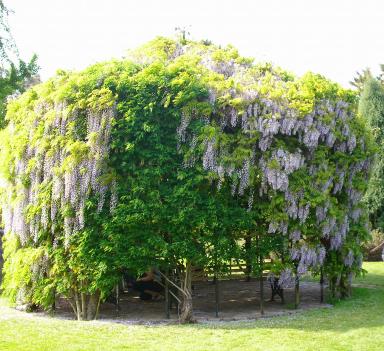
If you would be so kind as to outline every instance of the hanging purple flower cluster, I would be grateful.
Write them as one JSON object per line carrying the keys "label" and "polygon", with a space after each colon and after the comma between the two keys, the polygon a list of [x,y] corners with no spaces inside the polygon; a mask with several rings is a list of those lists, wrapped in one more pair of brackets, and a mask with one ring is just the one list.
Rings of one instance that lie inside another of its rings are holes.
{"label": "hanging purple flower cluster", "polygon": [[287,268],[284,268],[280,273],[278,283],[280,287],[285,288],[290,288],[294,286],[295,284],[295,278],[293,273],[291,269]]}
{"label": "hanging purple flower cluster", "polygon": [[[111,203],[109,208],[112,212],[117,203],[116,182],[107,185],[100,181],[101,176],[106,173],[105,162],[109,153],[111,122],[114,116],[114,108],[108,108],[100,112],[88,111],[86,117],[86,140],[82,145],[87,145],[86,150],[80,157],[73,155],[70,148],[59,144],[51,143],[51,147],[47,150],[36,145],[29,144],[22,156],[16,163],[15,172],[14,186],[23,189],[20,198],[11,206],[11,201],[7,202],[3,212],[5,227],[5,231],[16,233],[23,245],[30,239],[37,242],[39,230],[51,230],[53,237],[57,230],[57,220],[59,215],[63,217],[64,231],[67,244],[71,234],[84,228],[85,222],[84,214],[86,201],[91,194],[97,196],[98,200],[97,207],[100,212],[103,208],[107,192],[110,192]],[[44,121],[44,137],[63,136],[73,133],[72,126],[78,117],[77,111],[69,115],[66,111],[67,106],[61,102],[52,107],[46,104],[36,106],[36,113],[42,114],[50,109],[56,112],[53,121]],[[11,183],[8,192],[8,198],[12,198],[13,187]],[[63,211],[64,206],[70,206],[73,211]],[[30,133],[31,140],[36,131],[31,128]],[[41,210],[33,210],[28,216],[31,206]],[[28,164],[34,163],[34,168],[28,169]],[[29,179],[28,186],[24,186],[26,177]],[[37,119],[34,128],[39,127]],[[46,189],[51,189],[47,197]],[[75,134],[73,141],[77,139]]]}
{"label": "hanging purple flower cluster", "polygon": [[321,266],[323,264],[326,254],[326,250],[323,246],[319,245],[315,248],[308,247],[306,244],[302,244],[299,252],[297,249],[291,249],[291,257],[293,261],[298,261],[298,265],[297,272],[300,275],[305,274],[309,268]]}

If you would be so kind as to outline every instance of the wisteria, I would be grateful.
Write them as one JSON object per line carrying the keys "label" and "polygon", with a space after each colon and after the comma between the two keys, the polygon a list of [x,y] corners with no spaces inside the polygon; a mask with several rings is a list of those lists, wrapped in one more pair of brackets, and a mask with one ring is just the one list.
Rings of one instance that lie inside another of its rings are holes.
{"label": "wisteria", "polygon": [[303,142],[308,148],[314,148],[318,145],[318,141],[320,134],[320,133],[317,129],[313,128],[304,133]]}
{"label": "wisteria", "polygon": [[296,247],[292,247],[290,250],[290,256],[292,260],[298,262],[298,274],[301,275],[305,274],[309,269],[313,267],[315,268],[323,265],[326,255],[326,250],[324,246],[320,245],[314,248],[309,247],[304,243],[300,248]]}
{"label": "wisteria", "polygon": [[344,184],[345,170],[344,172],[343,170],[336,173],[337,175],[337,182],[335,182],[333,189],[333,194],[337,194],[338,193],[342,190]]}
{"label": "wisteria", "polygon": [[344,260],[344,264],[348,267],[351,267],[354,261],[354,255],[352,251],[353,250],[349,250],[347,255]]}
{"label": "wisteria", "polygon": [[292,241],[294,243],[300,240],[301,238],[301,234],[300,230],[296,229],[294,230],[290,233],[290,238]]}
{"label": "wisteria", "polygon": [[215,147],[215,139],[211,139],[213,140],[207,140],[206,143],[206,148],[203,159],[203,165],[204,169],[208,170],[215,171],[218,169],[217,160],[217,153]]}
{"label": "wisteria", "polygon": [[289,182],[288,175],[284,172],[280,170],[275,168],[271,168],[267,166],[262,170],[265,172],[264,175],[265,176],[268,183],[272,188],[274,190],[280,190],[284,191],[288,189]]}
{"label": "wisteria", "polygon": [[291,269],[287,268],[280,272],[280,274],[278,282],[279,286],[283,288],[289,288],[294,286],[295,282],[295,278],[293,273]]}
{"label": "wisteria", "polygon": [[316,214],[317,224],[319,224],[327,218],[327,214],[329,206],[329,203],[324,204],[326,205],[316,207]]}
{"label": "wisteria", "polygon": [[181,121],[180,124],[177,129],[177,134],[179,142],[178,146],[179,144],[180,146],[180,142],[185,142],[186,136],[186,131],[189,125],[191,119],[191,115],[186,113],[182,113],[181,117]]}
{"label": "wisteria", "polygon": [[[63,218],[64,231],[67,245],[72,233],[83,229],[85,224],[85,201],[91,195],[95,195],[99,198],[97,206],[99,211],[103,210],[106,193],[111,192],[111,211],[117,205],[116,182],[111,185],[102,184],[99,179],[107,171],[105,163],[108,157],[111,122],[114,115],[114,107],[99,112],[87,111],[87,136],[84,142],[88,142],[90,146],[87,153],[80,159],[75,159],[68,149],[60,148],[47,151],[29,145],[22,158],[17,161],[15,169],[16,175],[14,181],[16,186],[21,186],[21,179],[29,178],[29,187],[23,187],[23,194],[13,207],[8,206],[4,214],[5,232],[12,232],[18,235],[22,244],[26,243],[30,238],[37,243],[39,230],[50,230],[54,237],[57,230],[56,221],[58,215],[63,215],[64,206],[70,205],[74,215],[69,216],[65,214]],[[50,131],[59,135],[64,135],[71,132],[71,123],[75,122],[78,117],[77,112],[65,117],[66,104],[60,103],[52,107],[56,114],[55,118],[50,125],[46,120],[44,132],[46,135]],[[50,183],[52,184],[49,197],[50,202],[44,203],[40,206],[40,192],[45,190]],[[26,214],[31,205],[39,206],[40,211],[26,219]],[[32,159],[35,163],[35,167],[31,171],[27,171],[27,165]],[[11,183],[8,189],[11,197],[13,187]],[[39,105],[36,109],[43,109]],[[69,165],[64,168],[62,164]],[[78,138],[75,134],[74,141]],[[92,141],[86,139],[92,137]]]}
{"label": "wisteria", "polygon": [[[293,285],[296,279],[309,271],[317,273],[321,271],[334,281],[343,280],[360,269],[361,259],[359,252],[367,230],[365,213],[362,203],[373,155],[373,146],[357,116],[354,94],[312,73],[299,78],[268,65],[257,65],[239,56],[234,49],[218,48],[212,45],[166,41],[129,58],[131,71],[121,74],[127,65],[99,66],[78,76],[54,79],[31,94],[21,95],[16,101],[7,128],[7,156],[0,158],[1,164],[10,163],[4,173],[7,183],[1,193],[2,214],[6,234],[16,235],[21,248],[63,247],[66,254],[70,252],[72,242],[94,225],[89,217],[112,218],[127,210],[133,228],[141,228],[143,219],[150,233],[154,223],[168,223],[167,206],[173,206],[174,192],[182,199],[190,185],[198,184],[198,195],[209,202],[209,211],[217,211],[217,222],[210,226],[209,220],[196,221],[187,217],[194,212],[188,208],[178,219],[200,224],[194,235],[202,235],[195,244],[210,247],[215,228],[228,237],[218,242],[242,243],[242,234],[257,235],[262,254],[273,256],[274,281],[284,288]],[[154,214],[154,220],[149,216],[159,207],[145,203],[152,198],[161,199],[166,221]],[[34,275],[44,274],[44,254],[31,267]],[[174,220],[167,227],[153,230],[154,235],[173,234],[171,230]],[[124,228],[124,221],[115,220],[106,232]],[[151,75],[154,69],[142,70],[154,63],[158,64],[155,75]],[[166,244],[167,240],[153,237],[153,242]],[[135,217],[141,206],[148,206],[146,211]],[[241,256],[237,249],[230,253]],[[177,260],[186,261],[184,255]],[[23,286],[18,293],[24,295]],[[220,218],[227,213],[230,218]]]}
{"label": "wisteria", "polygon": [[249,184],[249,180],[250,164],[249,160],[245,160],[242,168],[239,172],[239,179],[240,179],[239,183],[239,187],[238,191],[239,195],[243,195],[246,188],[248,188]]}
{"label": "wisteria", "polygon": [[353,209],[351,213],[351,217],[354,222],[357,222],[359,219],[361,215],[362,211],[362,209],[360,208],[356,208],[354,209]]}
{"label": "wisteria", "polygon": [[[242,90],[239,94],[233,89],[227,92],[233,98],[239,97],[244,100],[245,105],[242,111],[236,109],[232,106],[223,106],[217,113],[220,132],[225,134],[227,126],[248,138],[254,131],[260,134],[254,145],[253,157],[246,157],[240,162],[231,163],[232,170],[228,172],[227,160],[231,156],[227,146],[222,144],[220,137],[207,137],[204,142],[204,152],[202,158],[203,168],[217,174],[219,189],[226,180],[231,182],[232,195],[248,196],[248,212],[253,207],[255,195],[252,188],[256,184],[250,173],[251,168],[260,169],[261,177],[257,191],[261,198],[272,192],[283,192],[285,202],[284,211],[290,220],[271,219],[268,224],[268,234],[284,233],[290,232],[289,237],[292,243],[299,246],[291,248],[290,259],[298,261],[298,273],[303,274],[311,267],[322,265],[325,259],[327,249],[322,244],[315,249],[308,248],[305,243],[301,244],[302,234],[299,229],[288,230],[291,222],[303,226],[314,216],[321,237],[328,241],[330,250],[340,250],[347,239],[349,228],[349,218],[356,223],[361,215],[361,209],[357,206],[363,194],[352,185],[352,178],[362,170],[366,176],[371,160],[364,160],[349,164],[337,163],[334,170],[326,163],[315,164],[312,160],[318,147],[331,148],[331,152],[354,153],[360,142],[348,121],[354,117],[347,102],[324,99],[317,102],[312,111],[301,117],[299,112],[289,106],[282,100],[276,101],[250,88]],[[291,175],[307,166],[311,180],[311,185],[321,193],[329,194],[328,199],[314,206],[307,200],[308,196],[303,189],[293,190],[291,186]],[[247,84],[240,73],[240,66],[231,63],[217,65],[210,59],[203,58],[203,62],[207,67],[228,77],[233,77],[240,83]],[[347,195],[349,209],[342,220],[336,218],[331,210],[335,204],[329,198]],[[179,144],[185,143],[189,123],[195,118],[206,119],[197,115],[185,116],[183,112],[177,132]],[[225,93],[209,88],[209,101],[216,109],[218,104],[214,103]],[[295,149],[282,147],[283,138],[295,138]],[[193,164],[198,159],[194,154]],[[323,176],[329,172],[328,178]],[[328,114],[333,117],[327,119]]]}
{"label": "wisteria", "polygon": [[287,191],[289,183],[288,175],[303,166],[304,160],[300,153],[290,153],[280,149],[273,152],[270,160],[278,162],[271,166],[271,163],[268,164],[264,159],[260,159],[260,166],[263,172],[265,178],[274,190],[282,190]]}

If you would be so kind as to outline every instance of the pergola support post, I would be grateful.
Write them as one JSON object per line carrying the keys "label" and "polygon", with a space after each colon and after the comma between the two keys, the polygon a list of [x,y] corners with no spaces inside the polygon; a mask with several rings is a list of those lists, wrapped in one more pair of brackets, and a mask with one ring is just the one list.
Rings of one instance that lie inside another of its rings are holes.
{"label": "pergola support post", "polygon": [[216,272],[215,275],[215,317],[218,318],[219,316],[219,280]]}
{"label": "pergola support post", "polygon": [[168,279],[169,275],[169,269],[167,269],[166,272],[165,277],[166,275],[164,291],[165,295],[165,315],[166,319],[170,319],[170,305],[169,283]]}
{"label": "pergola support post", "polygon": [[116,284],[115,288],[116,304],[116,312],[118,316],[120,312],[120,293],[119,284]]}
{"label": "pergola support post", "polygon": [[324,279],[323,268],[321,268],[320,277],[320,303],[324,303]]}
{"label": "pergola support post", "polygon": [[260,314],[263,315],[264,315],[264,289],[263,272],[261,268],[260,275]]}
{"label": "pergola support post", "polygon": [[263,278],[264,264],[264,259],[260,243],[260,238],[259,233],[256,237],[256,243],[258,250],[259,269],[259,273],[260,301],[260,314],[264,316],[264,282]]}
{"label": "pergola support post", "polygon": [[295,309],[297,309],[299,307],[300,301],[299,279],[299,277],[296,272],[295,283],[295,293],[294,298],[295,296]]}

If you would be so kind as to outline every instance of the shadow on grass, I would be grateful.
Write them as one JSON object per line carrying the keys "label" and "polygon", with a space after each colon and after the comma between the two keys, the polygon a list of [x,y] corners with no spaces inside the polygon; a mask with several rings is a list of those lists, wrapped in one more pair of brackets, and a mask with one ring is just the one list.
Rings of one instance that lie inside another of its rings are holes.
{"label": "shadow on grass", "polygon": [[360,277],[355,278],[353,282],[353,285],[357,285],[367,287],[373,287],[384,288],[384,280],[382,275],[368,273],[367,275]]}

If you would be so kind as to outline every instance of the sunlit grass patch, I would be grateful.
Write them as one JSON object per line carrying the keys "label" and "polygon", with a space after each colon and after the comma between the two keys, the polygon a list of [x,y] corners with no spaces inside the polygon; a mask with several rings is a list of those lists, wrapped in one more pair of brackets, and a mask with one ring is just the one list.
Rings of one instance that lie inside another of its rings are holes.
{"label": "sunlit grass patch", "polygon": [[150,326],[129,326],[106,321],[81,322],[44,317],[18,312],[7,306],[5,300],[0,301],[0,351],[14,350],[19,351],[88,351],[141,350],[189,350],[193,351],[200,350],[276,350],[325,351],[333,350],[358,351],[383,350],[384,340],[384,262],[367,263],[363,266],[368,272],[367,276],[356,279],[359,286],[353,289],[353,297],[344,301],[336,302],[332,309],[317,309],[282,317],[266,318],[250,322],[211,323],[192,325]]}

